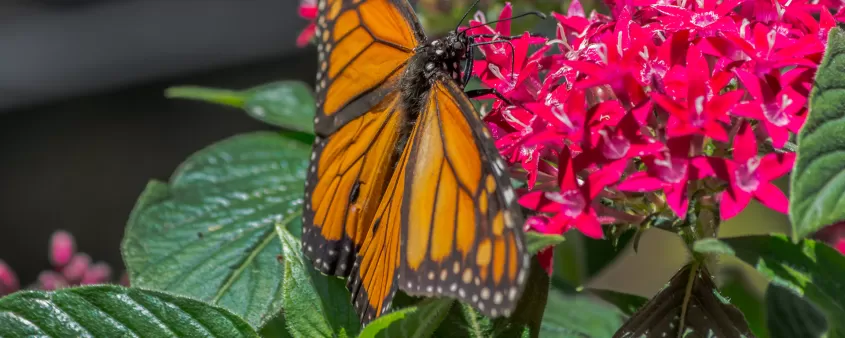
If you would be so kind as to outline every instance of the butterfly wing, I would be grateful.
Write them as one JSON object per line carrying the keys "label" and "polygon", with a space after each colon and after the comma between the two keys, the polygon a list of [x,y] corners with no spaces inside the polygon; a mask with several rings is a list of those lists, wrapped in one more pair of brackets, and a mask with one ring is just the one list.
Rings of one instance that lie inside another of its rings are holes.
{"label": "butterfly wing", "polygon": [[395,90],[394,86],[385,83],[401,74],[419,42],[426,39],[414,12],[406,0],[319,0],[316,33],[319,69],[316,77],[317,114],[315,118],[315,129],[318,135],[328,135],[349,121],[358,117],[383,100],[385,95]]}
{"label": "butterfly wing", "polygon": [[438,296],[452,296],[472,305],[488,316],[510,315],[523,291],[529,265],[523,237],[521,211],[515,201],[515,195],[503,162],[478,114],[466,96],[453,80],[441,74],[430,90],[408,148],[408,161],[402,174],[405,184],[402,208],[402,258],[398,284],[400,288],[413,295]]}
{"label": "butterfly wing", "polygon": [[363,322],[367,322],[388,310],[395,291],[399,288],[413,295],[454,297],[470,304],[489,316],[510,315],[524,288],[529,258],[524,248],[521,217],[504,165],[477,114],[465,95],[451,79],[441,76],[429,92],[418,118],[374,218],[372,227],[359,253],[349,281],[354,303]]}
{"label": "butterfly wing", "polygon": [[412,10],[405,0],[318,0],[317,35],[320,69],[317,75],[317,114],[315,118],[316,137],[306,184],[306,194],[303,218],[303,250],[320,271],[332,275],[347,276],[354,261],[355,253],[361,245],[372,222],[372,218],[398,157],[395,147],[404,129],[404,114],[398,114],[398,81],[422,34]]}

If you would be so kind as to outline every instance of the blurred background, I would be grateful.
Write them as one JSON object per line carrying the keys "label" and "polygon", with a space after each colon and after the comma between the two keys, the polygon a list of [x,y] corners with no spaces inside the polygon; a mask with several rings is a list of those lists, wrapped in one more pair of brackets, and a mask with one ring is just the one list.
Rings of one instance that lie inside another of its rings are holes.
{"label": "blurred background", "polygon": [[[177,84],[242,89],[285,78],[313,82],[316,60],[313,47],[297,48],[294,40],[308,22],[297,15],[298,0],[9,0],[0,3],[0,200],[0,258],[16,271],[24,287],[35,280],[40,270],[50,269],[48,241],[55,230],[63,229],[75,234],[77,249],[112,265],[115,280],[122,270],[119,245],[129,213],[149,178],[164,179],[190,154],[214,142],[242,132],[268,128],[233,108],[163,98],[164,89]],[[627,248],[622,258],[587,281],[583,266],[569,266],[564,273],[574,282],[651,297],[687,259],[680,239],[659,231],[648,231],[641,240],[638,254]],[[722,228],[723,236],[787,230],[786,218],[756,204]],[[420,0],[418,5],[430,33],[452,28],[471,1]],[[527,8],[563,12],[569,3],[555,0],[515,1],[516,13]],[[558,252],[578,255],[584,252],[584,241],[572,233]],[[487,13],[498,13],[501,5],[485,0]],[[596,1],[584,1],[587,12],[600,7]],[[515,31],[538,23],[520,21]],[[545,28],[554,33],[554,23],[544,22]],[[637,280],[625,278],[636,272]]]}

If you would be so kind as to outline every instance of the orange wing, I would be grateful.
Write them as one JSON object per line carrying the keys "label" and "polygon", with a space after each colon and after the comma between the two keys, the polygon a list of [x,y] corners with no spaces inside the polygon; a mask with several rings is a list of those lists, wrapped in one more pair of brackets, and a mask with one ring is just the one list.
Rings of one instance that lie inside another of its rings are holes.
{"label": "orange wing", "polygon": [[426,39],[411,7],[406,0],[319,0],[316,32],[319,68],[316,79],[317,99],[317,114],[315,118],[315,129],[318,135],[328,135],[349,121],[358,117],[383,100],[384,96],[393,91],[395,86],[384,83],[396,74],[401,74],[419,42]]}
{"label": "orange wing", "polygon": [[404,202],[402,206],[402,258],[399,282],[399,287],[412,295],[439,296],[452,296],[472,305],[488,316],[510,315],[522,293],[529,264],[523,238],[521,211],[515,201],[515,195],[503,162],[479,116],[464,94],[451,79],[442,74],[431,90],[415,131],[405,175]]}
{"label": "orange wing", "polygon": [[398,156],[395,146],[406,131],[403,114],[396,114],[398,100],[398,81],[422,34],[413,11],[405,0],[318,0],[317,34],[320,69],[317,75],[317,96],[318,107],[315,119],[316,140],[313,148],[311,165],[306,183],[306,198],[303,219],[303,250],[317,268],[327,274],[347,276],[354,261],[355,254],[369,229],[373,215],[390,177]]}
{"label": "orange wing", "polygon": [[450,78],[441,76],[432,89],[376,212],[371,229],[364,240],[350,276],[349,287],[362,322],[366,323],[387,311],[397,287],[413,295],[454,297],[472,305],[488,316],[510,315],[523,291],[528,267],[528,256],[524,247],[521,217],[504,165],[477,114],[465,95]]}

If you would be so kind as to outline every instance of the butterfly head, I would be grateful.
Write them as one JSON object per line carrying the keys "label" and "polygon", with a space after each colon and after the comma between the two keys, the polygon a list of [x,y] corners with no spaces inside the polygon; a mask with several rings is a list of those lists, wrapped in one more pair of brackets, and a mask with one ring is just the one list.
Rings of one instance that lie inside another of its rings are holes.
{"label": "butterfly head", "polygon": [[430,78],[439,72],[446,74],[456,81],[461,81],[461,62],[467,58],[467,53],[470,43],[470,39],[465,34],[452,32],[448,35],[440,39],[436,39],[427,44],[423,45],[420,51],[426,58],[425,71],[426,77]]}

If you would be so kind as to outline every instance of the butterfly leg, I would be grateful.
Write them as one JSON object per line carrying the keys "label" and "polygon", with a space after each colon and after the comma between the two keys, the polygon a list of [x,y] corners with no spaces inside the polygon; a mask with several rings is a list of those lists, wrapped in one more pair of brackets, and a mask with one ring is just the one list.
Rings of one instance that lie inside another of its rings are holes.
{"label": "butterfly leg", "polygon": [[495,89],[493,88],[487,88],[483,89],[470,90],[465,92],[468,98],[476,98],[482,96],[489,95],[493,95],[507,104],[511,106],[517,106],[513,102],[508,99]]}

